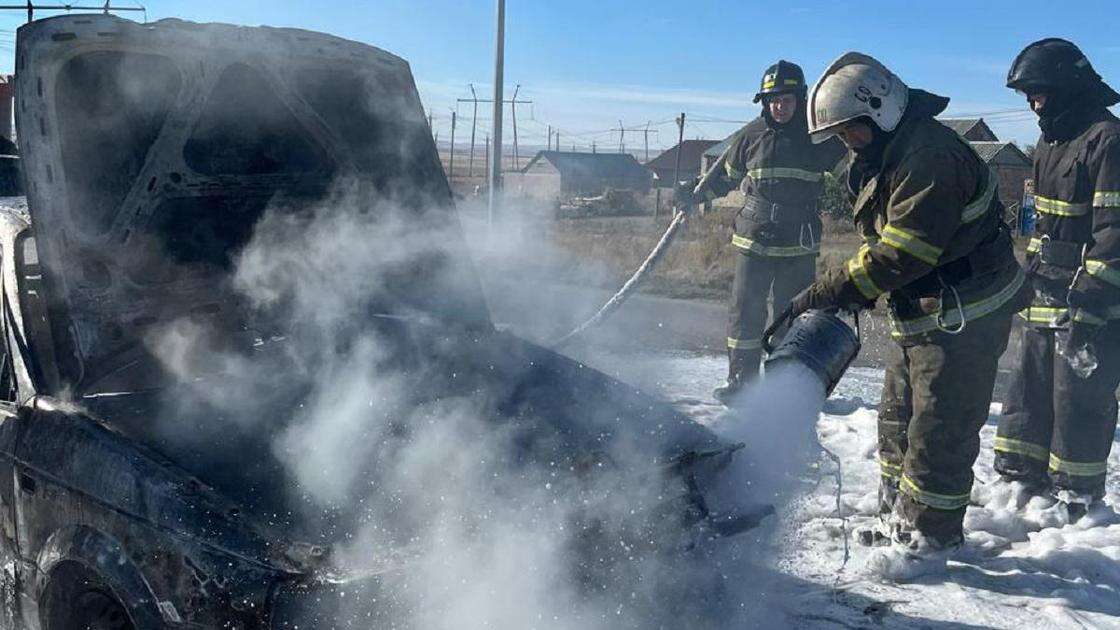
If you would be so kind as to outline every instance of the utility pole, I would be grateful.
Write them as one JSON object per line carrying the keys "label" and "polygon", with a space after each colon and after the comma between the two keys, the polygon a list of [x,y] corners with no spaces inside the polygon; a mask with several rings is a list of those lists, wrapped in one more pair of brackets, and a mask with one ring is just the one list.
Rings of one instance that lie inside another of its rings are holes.
{"label": "utility pole", "polygon": [[[676,150],[673,186],[675,187],[680,178],[681,144],[683,143],[685,119],[685,114],[683,111],[676,120],[679,132],[679,138]],[[655,207],[655,217],[656,217],[660,209]]]}
{"label": "utility pole", "polygon": [[457,117],[457,113],[453,110],[451,112],[451,124],[450,151],[448,171],[448,178],[450,184],[453,178],[453,172],[455,148],[455,134]]}
{"label": "utility pole", "polygon": [[593,154],[597,153],[597,150],[596,141],[593,140],[591,146],[592,152]]}
{"label": "utility pole", "polygon": [[546,150],[552,151],[552,126],[548,124],[548,136]]}
{"label": "utility pole", "polygon": [[[455,102],[460,103],[470,103],[474,113],[474,117],[470,125],[470,147],[471,145],[470,154],[472,157],[470,164],[474,165],[475,128],[478,121],[478,103],[493,103],[494,99],[479,99],[476,93],[474,84],[470,84],[470,99],[456,99]],[[531,105],[533,101],[516,101],[520,105]],[[470,175],[474,176],[474,166],[470,166]],[[501,104],[511,103],[514,101],[506,100]]]}
{"label": "utility pole", "polygon": [[620,127],[619,128],[619,153],[624,153],[625,151],[624,137],[625,129],[621,120],[619,120]]}
{"label": "utility pole", "polygon": [[644,150],[645,162],[648,163],[649,161],[649,132],[650,122],[648,122],[644,131]]}
{"label": "utility pole", "polygon": [[488,160],[490,169],[489,177],[488,218],[488,225],[492,226],[496,213],[499,209],[499,203],[498,198],[501,193],[501,164],[503,97],[504,73],[504,42],[505,0],[496,0],[496,21],[495,62],[493,100],[493,110],[492,131],[494,150],[490,155]]}
{"label": "utility pole", "polygon": [[472,112],[472,122],[471,133],[470,150],[468,162],[468,177],[473,179],[473,164],[476,134],[478,101],[473,84],[469,85],[472,95],[472,101],[473,105]]}
{"label": "utility pole", "polygon": [[517,95],[521,84],[516,84],[514,95],[511,100],[511,119],[513,131],[513,143],[514,165],[514,170],[517,171],[520,167],[519,162],[517,124],[516,113]]}
{"label": "utility pole", "polygon": [[490,136],[487,134],[485,137],[485,147],[484,160],[486,164],[489,164],[490,154]]}
{"label": "utility pole", "polygon": [[433,125],[433,115],[432,110],[429,110],[428,117],[427,115],[427,120],[430,132],[435,136]]}

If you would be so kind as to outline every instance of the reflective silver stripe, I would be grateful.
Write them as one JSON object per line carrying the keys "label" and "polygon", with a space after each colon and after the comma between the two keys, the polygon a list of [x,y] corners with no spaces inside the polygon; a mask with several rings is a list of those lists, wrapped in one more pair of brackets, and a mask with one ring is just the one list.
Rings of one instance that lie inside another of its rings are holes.
{"label": "reflective silver stripe", "polygon": [[727,340],[727,347],[731,349],[748,350],[752,350],[761,349],[761,339],[739,339],[728,337]]}
{"label": "reflective silver stripe", "polygon": [[1106,474],[1107,470],[1107,461],[1091,462],[1074,462],[1062,459],[1052,453],[1049,455],[1049,469],[1052,471],[1060,472],[1074,476],[1079,476],[1092,477]]}
{"label": "reflective silver stripe", "polygon": [[819,253],[819,243],[814,244],[813,248],[807,248],[799,245],[793,246],[771,246],[763,245],[751,239],[737,235],[733,235],[732,240],[733,246],[760,256],[775,257],[792,257],[801,256]]}
{"label": "reflective silver stripe", "polygon": [[903,475],[900,482],[900,490],[922,504],[938,509],[947,510],[954,510],[968,505],[971,493],[948,495],[930,492],[922,489],[907,475]]}
{"label": "reflective silver stripe", "polygon": [[1111,208],[1120,210],[1120,191],[1099,191],[1094,194],[1092,205],[1099,208]]}
{"label": "reflective silver stripe", "polygon": [[869,256],[869,246],[864,244],[857,252],[847,263],[847,268],[848,276],[859,291],[869,300],[874,300],[884,292],[877,286],[871,277],[867,269],[866,263]]}
{"label": "reflective silver stripe", "polygon": [[1083,216],[1089,214],[1090,210],[1089,204],[1083,203],[1075,203],[1052,199],[1037,195],[1035,196],[1036,208],[1039,212],[1058,216],[1073,217]]}
{"label": "reflective silver stripe", "polygon": [[1029,253],[1037,253],[1041,251],[1042,243],[1042,239],[1037,237],[1033,237],[1029,240],[1026,252]]}
{"label": "reflective silver stripe", "polygon": [[962,212],[962,223],[968,223],[974,221],[982,216],[990,209],[993,198],[998,193],[998,177],[995,171],[989,168],[988,175],[985,187],[978,198],[966,205]]}
{"label": "reflective silver stripe", "polygon": [[943,327],[955,328],[961,324],[961,309],[966,322],[983,317],[997,310],[1015,296],[1025,282],[1026,277],[1022,269],[1018,269],[1015,276],[1005,287],[995,294],[966,305],[962,309],[952,308],[941,319],[941,323],[938,322],[938,314],[931,314],[907,320],[898,320],[891,311],[890,318],[892,329],[892,337],[898,338],[935,331]]}
{"label": "reflective silver stripe", "polygon": [[778,178],[794,179],[811,182],[819,182],[823,176],[821,172],[817,172],[794,168],[778,167],[765,167],[761,168],[755,168],[747,170],[747,175],[753,179]]}
{"label": "reflective silver stripe", "polygon": [[913,234],[888,223],[883,228],[881,238],[882,242],[894,248],[904,252],[932,266],[936,264],[943,252],[943,249],[927,243]]}
{"label": "reflective silver stripe", "polygon": [[1048,448],[1046,447],[1015,439],[998,436],[995,438],[994,449],[996,451],[1017,454],[1037,460],[1045,463],[1049,461],[1050,454]]}
{"label": "reflective silver stripe", "polygon": [[1091,275],[1099,278],[1112,285],[1120,287],[1120,271],[1111,267],[1102,261],[1091,259],[1087,259],[1084,263],[1085,271]]}

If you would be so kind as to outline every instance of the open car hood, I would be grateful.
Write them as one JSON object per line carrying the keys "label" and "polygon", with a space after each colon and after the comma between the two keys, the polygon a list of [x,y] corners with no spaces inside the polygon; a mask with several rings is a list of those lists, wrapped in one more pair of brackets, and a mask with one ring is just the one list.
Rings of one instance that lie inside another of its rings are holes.
{"label": "open car hood", "polygon": [[[61,371],[56,388],[69,384],[79,390],[139,348],[148,327],[195,312],[228,309],[236,300],[223,294],[229,269],[260,218],[271,207],[314,207],[341,181],[357,182],[395,206],[442,223],[447,255],[432,264],[411,267],[386,280],[380,311],[419,311],[471,327],[490,327],[488,311],[462,238],[450,193],[409,67],[402,59],[370,46],[304,30],[205,24],[168,20],[142,25],[107,14],[47,18],[19,28],[17,47],[17,127],[24,159],[28,201],[51,309],[53,341]],[[432,286],[445,268],[456,269],[454,286]]]}

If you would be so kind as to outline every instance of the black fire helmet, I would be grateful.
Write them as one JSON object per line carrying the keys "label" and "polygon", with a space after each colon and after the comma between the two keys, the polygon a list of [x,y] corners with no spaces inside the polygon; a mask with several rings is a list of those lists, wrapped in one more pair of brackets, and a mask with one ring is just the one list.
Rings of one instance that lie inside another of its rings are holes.
{"label": "black fire helmet", "polygon": [[1109,106],[1120,102],[1120,96],[1102,80],[1080,49],[1070,41],[1058,38],[1047,38],[1028,45],[1014,60],[1007,76],[1007,87],[1026,93],[1053,93],[1065,94],[1096,93],[1101,97],[1103,106]]}
{"label": "black fire helmet", "polygon": [[759,92],[754,97],[753,102],[758,103],[765,95],[794,92],[804,96],[807,90],[804,74],[800,66],[784,60],[780,60],[768,68],[763,75]]}

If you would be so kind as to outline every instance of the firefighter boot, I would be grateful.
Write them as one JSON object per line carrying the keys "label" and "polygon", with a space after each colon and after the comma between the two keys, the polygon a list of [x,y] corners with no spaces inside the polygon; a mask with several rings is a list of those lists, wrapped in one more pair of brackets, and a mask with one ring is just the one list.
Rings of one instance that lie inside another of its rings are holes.
{"label": "firefighter boot", "polygon": [[746,351],[735,349],[729,349],[729,371],[726,383],[713,391],[713,396],[721,403],[727,406],[733,406],[744,386],[757,375],[760,358],[760,351]]}

